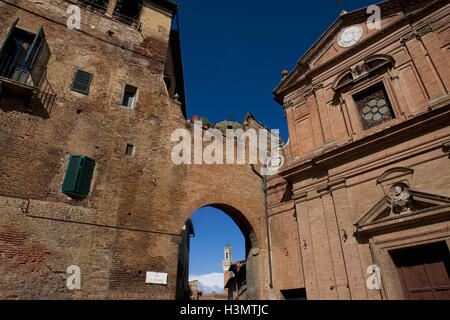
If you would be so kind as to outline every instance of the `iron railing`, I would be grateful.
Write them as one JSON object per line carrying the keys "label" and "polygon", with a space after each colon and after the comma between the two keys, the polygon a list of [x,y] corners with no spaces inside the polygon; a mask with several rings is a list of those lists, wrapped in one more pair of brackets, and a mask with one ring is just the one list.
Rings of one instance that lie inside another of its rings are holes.
{"label": "iron railing", "polygon": [[77,0],[76,3],[81,6],[91,10],[98,11],[102,13],[104,13],[106,12],[109,1],[110,0]]}
{"label": "iron railing", "polygon": [[120,14],[119,12],[115,11],[114,10],[113,16],[115,19],[123,23],[130,25],[136,24],[137,25],[139,19],[139,15],[138,15],[135,17],[130,17],[126,15]]}
{"label": "iron railing", "polygon": [[44,74],[43,79],[40,90],[37,96],[39,101],[42,105],[48,114],[50,114],[54,103],[56,98],[56,94],[54,91],[47,78],[47,67]]}
{"label": "iron railing", "polygon": [[25,84],[27,82],[29,75],[29,70],[27,66],[23,62],[19,62],[15,59],[13,57],[2,54],[0,54],[0,77],[8,78],[8,79]]}
{"label": "iron railing", "polygon": [[51,109],[56,97],[56,95],[47,78],[47,67],[39,64],[35,62],[30,69],[23,61],[19,61],[13,57],[2,54],[0,54],[0,78],[5,78],[9,80],[32,88],[37,94],[33,96],[34,101],[43,106],[48,114]]}
{"label": "iron railing", "polygon": [[[100,13],[101,14],[105,14],[108,8],[109,0],[65,0],[78,5],[88,10]],[[113,19],[131,26],[137,27],[139,29],[142,27],[139,23],[139,17],[142,6],[141,4],[138,4],[138,12],[135,17],[131,17],[128,15],[121,13],[121,8],[122,4],[118,2],[115,7],[113,11]]]}

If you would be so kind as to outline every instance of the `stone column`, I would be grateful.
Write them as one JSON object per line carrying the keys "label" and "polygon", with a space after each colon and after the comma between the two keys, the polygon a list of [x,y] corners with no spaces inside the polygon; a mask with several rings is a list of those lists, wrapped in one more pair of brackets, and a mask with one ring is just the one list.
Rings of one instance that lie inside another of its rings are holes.
{"label": "stone column", "polygon": [[313,135],[314,139],[315,149],[319,148],[324,145],[325,141],[324,140],[324,136],[322,128],[322,124],[320,119],[320,115],[315,95],[315,91],[319,88],[315,86],[306,91],[304,95],[307,102],[307,105],[310,112],[311,122],[313,130]]}
{"label": "stone column", "polygon": [[355,237],[353,236],[354,228],[351,216],[350,207],[347,194],[347,190],[345,186],[345,180],[334,183],[331,187],[332,197],[338,226],[343,234],[344,230],[348,237],[345,242],[342,242],[342,249],[348,280],[351,297],[352,300],[366,300],[368,297],[365,278],[363,274],[363,268],[361,264],[360,256],[358,248],[358,243]]}
{"label": "stone column", "polygon": [[335,277],[335,289],[339,300],[349,300],[350,297],[349,287],[343,255],[341,241],[346,242],[349,235],[340,230],[337,221],[332,196],[328,191],[321,196],[323,204],[325,218],[329,243],[332,261]]}
{"label": "stone column", "polygon": [[320,296],[318,287],[313,245],[310,227],[308,210],[307,205],[307,193],[294,195],[297,217],[299,233],[299,245],[300,245],[306,291],[308,300],[319,300]]}
{"label": "stone column", "polygon": [[297,136],[296,127],[296,123],[294,113],[294,108],[292,104],[288,104],[285,108],[286,120],[287,118],[289,133],[289,137],[291,152],[292,157],[294,158],[300,155],[301,151],[299,146],[299,142]]}
{"label": "stone column", "polygon": [[450,66],[443,52],[440,47],[439,39],[437,37],[434,33],[430,32],[422,36],[421,40],[424,46],[428,53],[429,57],[438,77],[442,81],[445,88],[443,88],[447,94],[450,90],[450,78],[448,74],[448,70],[450,70]]}
{"label": "stone column", "polygon": [[325,144],[330,142],[334,140],[331,123],[328,110],[329,105],[328,107],[326,100],[325,93],[326,95],[326,89],[321,86],[316,90],[315,94],[316,102],[318,110],[320,114],[320,117],[324,139]]}
{"label": "stone column", "polygon": [[446,91],[442,82],[439,78],[431,60],[430,56],[421,39],[424,35],[432,31],[431,25],[427,25],[415,30],[401,38],[401,42],[405,45],[417,69],[428,96],[428,100],[432,100],[441,97]]}

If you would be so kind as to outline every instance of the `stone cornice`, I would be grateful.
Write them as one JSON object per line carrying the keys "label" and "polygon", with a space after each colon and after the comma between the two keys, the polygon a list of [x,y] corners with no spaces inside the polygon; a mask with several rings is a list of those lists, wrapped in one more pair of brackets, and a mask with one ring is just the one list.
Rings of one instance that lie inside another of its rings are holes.
{"label": "stone cornice", "polygon": [[[277,97],[276,101],[281,101],[280,96],[284,95],[291,89],[304,80],[301,79],[311,79],[316,75],[330,68],[331,66],[344,60],[350,56],[355,54],[364,47],[383,38],[387,34],[405,25],[410,25],[415,20],[424,16],[437,7],[447,3],[445,0],[436,0],[420,10],[408,14],[397,20],[373,35],[368,37],[353,47],[346,50],[322,64],[312,69],[306,67],[306,62],[308,55],[314,55],[320,48],[319,44],[326,40],[321,39],[337,27],[336,25],[339,19],[329,29],[303,57],[289,75],[284,78],[273,92],[273,94]],[[385,2],[399,3],[402,8],[402,1],[387,1]],[[328,36],[326,42],[332,37]],[[357,12],[363,9],[356,11]]]}
{"label": "stone cornice", "polygon": [[417,116],[374,134],[338,147],[329,151],[301,161],[295,162],[284,168],[278,174],[286,179],[290,179],[295,176],[303,174],[318,167],[326,168],[328,166],[339,161],[343,161],[361,154],[365,150],[376,148],[385,145],[387,140],[392,141],[398,141],[410,136],[410,132],[415,132],[417,133],[431,130],[441,123],[442,124],[450,122],[450,101],[448,100],[439,108]]}

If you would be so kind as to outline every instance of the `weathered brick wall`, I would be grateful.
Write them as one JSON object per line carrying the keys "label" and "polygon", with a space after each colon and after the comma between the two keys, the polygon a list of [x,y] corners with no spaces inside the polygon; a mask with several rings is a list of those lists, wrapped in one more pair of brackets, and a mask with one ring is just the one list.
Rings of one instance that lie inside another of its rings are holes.
{"label": "weathered brick wall", "polygon": [[[274,283],[277,289],[306,288],[308,299],[404,299],[395,267],[389,255],[389,250],[450,239],[448,213],[444,211],[438,220],[421,220],[402,229],[388,228],[370,237],[357,237],[355,224],[373,208],[389,191],[394,182],[406,182],[411,189],[446,197],[450,195],[450,170],[447,144],[450,139],[449,97],[448,48],[449,41],[448,22],[449,5],[441,1],[428,1],[395,14],[395,3],[390,7],[394,11],[382,11],[384,28],[403,19],[405,15],[417,9],[417,15],[406,23],[399,23],[389,31],[383,30],[377,36],[372,32],[373,39],[351,49],[337,49],[336,38],[344,26],[363,23],[367,17],[355,15],[345,18],[325,34],[333,33],[328,44],[323,43],[307,61],[317,68],[311,72],[312,82],[297,75],[302,86],[286,86],[286,91],[281,91],[289,128],[292,159],[288,158],[279,175],[269,180],[269,206],[272,217],[270,230],[274,259]],[[354,67],[369,56],[380,53],[391,55],[396,62],[391,69],[385,70],[363,80],[359,88],[372,84],[376,81],[384,81],[395,106],[396,120],[364,131],[356,114],[352,96],[357,90],[344,94],[340,102],[332,88],[339,73]],[[381,267],[383,289],[370,291],[366,285],[368,267],[375,264]],[[392,175],[382,184],[376,180],[388,170],[398,167],[409,168],[413,173]],[[412,31],[431,23],[431,28],[418,35],[410,36]],[[295,272],[286,272],[285,265],[300,264]],[[300,252],[299,257],[290,257],[291,250]],[[370,35],[365,28],[361,42]],[[298,228],[298,237],[292,229],[291,223]],[[320,65],[328,63],[327,68],[320,69]],[[295,81],[295,75],[287,81]],[[289,254],[282,258],[283,251]],[[429,3],[428,9],[422,10]]]}
{"label": "weathered brick wall", "polygon": [[[82,9],[82,32],[65,28],[67,1],[38,2],[24,1],[0,1],[0,39],[4,39],[13,21],[20,17],[17,27],[35,33],[42,25],[51,54],[46,77],[56,93],[56,100],[49,114],[24,113],[27,106],[19,96],[2,95],[0,102],[0,272],[0,297],[5,298],[78,298],[175,299],[179,235],[186,220],[198,208],[209,205],[217,206],[233,217],[249,240],[249,248],[256,248],[249,254],[251,298],[268,297],[265,265],[267,261],[262,181],[246,166],[174,166],[170,157],[174,143],[170,143],[171,132],[179,128],[193,129],[182,116],[179,103],[169,99],[163,78],[168,37],[156,32],[171,29],[164,16],[143,21],[162,21],[162,28],[144,23],[142,32],[99,15]],[[81,154],[96,159],[96,164],[90,194],[85,200],[72,199],[62,193],[61,189],[70,154]],[[74,73],[77,67],[94,74],[88,96],[71,91],[70,87]],[[77,264],[81,269],[82,290],[69,291],[65,285],[66,267]],[[138,87],[138,98],[133,109],[122,108],[121,101],[125,83]],[[167,272],[168,286],[145,285],[145,271]],[[135,145],[134,157],[125,156],[126,144]],[[106,30],[114,30],[114,36],[107,35]]]}

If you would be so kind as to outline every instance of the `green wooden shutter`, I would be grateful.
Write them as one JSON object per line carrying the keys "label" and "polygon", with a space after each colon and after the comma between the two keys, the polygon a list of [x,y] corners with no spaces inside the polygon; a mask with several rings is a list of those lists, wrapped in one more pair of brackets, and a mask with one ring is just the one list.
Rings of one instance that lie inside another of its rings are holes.
{"label": "green wooden shutter", "polygon": [[78,179],[80,168],[82,161],[82,156],[80,155],[71,155],[69,161],[64,180],[62,187],[62,191],[65,192],[76,192],[77,181]]}
{"label": "green wooden shutter", "polygon": [[42,26],[41,26],[38,31],[26,56],[25,57],[24,61],[27,67],[31,69],[32,66],[37,56],[42,44],[44,36],[44,34]]}
{"label": "green wooden shutter", "polygon": [[84,157],[82,161],[77,186],[76,193],[79,194],[87,196],[89,194],[91,182],[95,165],[95,160],[92,159],[88,157]]}
{"label": "green wooden shutter", "polygon": [[71,86],[71,90],[79,92],[87,95],[89,92],[89,90],[93,75],[91,73],[78,69],[75,73],[73,81]]}
{"label": "green wooden shutter", "polygon": [[10,40],[13,32],[19,20],[19,18],[17,18],[13,23],[3,43],[1,47],[0,52],[1,54],[6,47],[6,46]]}

